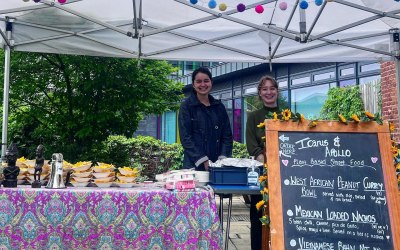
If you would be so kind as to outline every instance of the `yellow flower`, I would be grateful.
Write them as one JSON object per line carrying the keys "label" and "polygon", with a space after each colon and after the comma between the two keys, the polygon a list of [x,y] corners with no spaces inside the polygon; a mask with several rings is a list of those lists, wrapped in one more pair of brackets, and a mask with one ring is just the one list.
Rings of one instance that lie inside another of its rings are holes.
{"label": "yellow flower", "polygon": [[268,188],[264,187],[264,191],[263,189],[264,193],[268,194],[269,192]]}
{"label": "yellow flower", "polygon": [[304,122],[305,121],[305,117],[302,113],[300,116],[300,122]]}
{"label": "yellow flower", "polygon": [[311,127],[316,127],[317,125],[317,121],[313,120],[314,121],[310,121],[310,124],[309,122],[308,127],[313,128]]}
{"label": "yellow flower", "polygon": [[265,140],[267,138],[264,136],[260,138],[263,140]]}
{"label": "yellow flower", "polygon": [[365,111],[365,115],[370,119],[374,119],[375,118],[373,114],[367,111]]}
{"label": "yellow flower", "polygon": [[267,169],[268,167],[267,163],[264,163],[264,168]]}
{"label": "yellow flower", "polygon": [[265,126],[264,122],[262,122],[256,126],[259,128],[263,128]]}
{"label": "yellow flower", "polygon": [[397,157],[398,153],[398,148],[396,146],[392,146],[391,149],[392,152],[394,157]]}
{"label": "yellow flower", "polygon": [[275,122],[278,118],[278,116],[276,112],[274,112],[273,115],[273,119]]}
{"label": "yellow flower", "polygon": [[285,109],[282,113],[283,118],[282,116],[282,118],[286,121],[288,121],[291,117],[291,111],[289,109]]}
{"label": "yellow flower", "polygon": [[400,170],[400,163],[397,163],[396,168],[398,170]]}
{"label": "yellow flower", "polygon": [[360,120],[359,117],[355,114],[354,113],[351,117],[354,121],[355,122],[357,123],[361,121]]}
{"label": "yellow flower", "polygon": [[257,210],[261,210],[259,209],[266,203],[264,202],[266,201],[262,200],[260,201],[256,204],[256,205]]}
{"label": "yellow flower", "polygon": [[394,132],[395,128],[395,126],[393,122],[390,122],[389,124],[389,128],[390,132]]}
{"label": "yellow flower", "polygon": [[263,175],[259,177],[259,182],[261,183],[266,180],[267,180],[266,176]]}
{"label": "yellow flower", "polygon": [[347,121],[345,117],[342,115],[340,114],[338,115],[340,122],[345,123],[347,123]]}

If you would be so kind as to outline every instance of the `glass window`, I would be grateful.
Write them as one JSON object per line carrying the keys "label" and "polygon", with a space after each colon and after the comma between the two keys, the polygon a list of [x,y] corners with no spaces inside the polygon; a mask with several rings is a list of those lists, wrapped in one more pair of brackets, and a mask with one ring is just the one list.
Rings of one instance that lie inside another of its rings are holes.
{"label": "glass window", "polygon": [[240,96],[241,96],[241,90],[234,90],[234,95],[235,97]]}
{"label": "glass window", "polygon": [[151,136],[155,138],[157,138],[157,125],[158,127],[157,120],[158,120],[156,115],[149,115],[145,117],[144,118],[144,119],[139,122],[138,127],[134,134],[134,136],[142,135],[143,136]]}
{"label": "glass window", "polygon": [[211,72],[214,77],[217,76],[217,67],[215,67],[211,69]]}
{"label": "glass window", "polygon": [[194,70],[195,67],[196,69],[196,64],[195,62],[187,61],[185,63],[184,61],[184,66],[183,73],[184,75],[191,74]]}
{"label": "glass window", "polygon": [[356,85],[356,79],[349,79],[347,80],[343,80],[339,82],[339,86],[342,87],[344,87],[352,85]]}
{"label": "glass window", "polygon": [[223,93],[220,95],[221,100],[222,99],[226,99],[231,98],[231,91]]}
{"label": "glass window", "polygon": [[327,93],[330,87],[330,84],[325,84],[321,85],[297,89],[293,89],[291,92],[291,111],[301,113],[308,119],[318,119],[320,111],[327,97]]}
{"label": "glass window", "polygon": [[279,91],[278,104],[279,107],[282,111],[282,109],[286,109],[289,108],[289,104],[288,91]]}
{"label": "glass window", "polygon": [[350,68],[348,68],[342,69],[340,71],[340,76],[354,75],[352,74],[356,73],[354,71],[354,67]]}
{"label": "glass window", "polygon": [[226,72],[226,64],[222,64],[220,67],[221,69],[220,74],[225,74]]}
{"label": "glass window", "polygon": [[[243,102],[243,107],[244,109],[242,113],[243,115],[243,122],[244,120],[243,129],[245,132],[246,128],[246,123],[248,115],[248,113],[256,110],[261,108],[263,106],[262,102],[259,98],[258,95],[256,96],[248,96],[243,99],[244,103]],[[245,133],[243,133],[244,135],[243,141],[245,141],[246,140],[245,135]]]}
{"label": "glass window", "polygon": [[316,81],[324,80],[329,79],[335,78],[335,72],[331,71],[333,72],[328,72],[320,74],[318,74],[314,75],[313,80]]}
{"label": "glass window", "polygon": [[288,81],[286,80],[282,80],[278,81],[278,87],[281,88],[287,88],[288,86]]}
{"label": "glass window", "polygon": [[236,99],[234,99],[234,110],[233,112],[234,116],[233,123],[233,140],[240,142],[242,142],[241,138],[242,130],[242,111],[241,113],[242,99],[240,98]]}
{"label": "glass window", "polygon": [[362,84],[377,83],[381,81],[381,76],[379,75],[375,75],[373,76],[360,78],[359,81],[360,86]]}
{"label": "glass window", "polygon": [[378,63],[373,63],[371,64],[361,65],[360,70],[362,72],[374,71],[375,70],[380,70],[380,64]]}
{"label": "glass window", "polygon": [[221,67],[220,66],[216,66],[214,69],[215,71],[215,75],[213,74],[214,77],[219,76],[221,73]]}
{"label": "glass window", "polygon": [[232,68],[231,70],[232,66],[232,64],[231,63],[227,63],[225,67],[226,67],[226,73],[228,73],[232,72]]}
{"label": "glass window", "polygon": [[176,141],[176,131],[177,127],[176,120],[176,112],[172,111],[167,111],[169,112],[166,112],[162,115],[161,140],[167,143],[175,143]]}
{"label": "glass window", "polygon": [[308,76],[306,77],[299,78],[295,79],[292,79],[292,85],[296,85],[300,84],[309,83],[310,81],[310,77]]}
{"label": "glass window", "polygon": [[231,67],[232,65],[232,72],[236,71],[237,69],[237,63],[232,63]]}
{"label": "glass window", "polygon": [[252,88],[248,88],[244,89],[244,94],[250,94],[257,93],[257,87],[250,87]]}

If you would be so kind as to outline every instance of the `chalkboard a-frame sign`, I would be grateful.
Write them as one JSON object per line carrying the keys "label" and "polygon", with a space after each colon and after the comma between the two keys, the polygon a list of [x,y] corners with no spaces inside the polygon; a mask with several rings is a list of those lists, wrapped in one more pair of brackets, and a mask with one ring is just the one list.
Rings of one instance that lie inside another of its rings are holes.
{"label": "chalkboard a-frame sign", "polygon": [[367,122],[356,124],[351,123],[347,125],[334,121],[319,121],[316,127],[309,128],[307,123],[285,122],[266,120],[267,158],[270,202],[271,249],[302,250],[320,249],[325,250],[379,250],[400,249],[400,217],[398,193],[388,124],[380,125],[374,122]]}

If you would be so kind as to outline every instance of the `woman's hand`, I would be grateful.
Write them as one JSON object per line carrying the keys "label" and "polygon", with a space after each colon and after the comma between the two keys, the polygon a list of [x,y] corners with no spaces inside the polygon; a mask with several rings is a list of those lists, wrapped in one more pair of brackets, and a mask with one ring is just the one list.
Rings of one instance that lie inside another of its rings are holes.
{"label": "woman's hand", "polygon": [[210,170],[209,169],[209,161],[208,160],[203,163],[206,171]]}
{"label": "woman's hand", "polygon": [[256,159],[258,161],[262,163],[264,163],[265,159],[263,154],[261,154],[257,156]]}

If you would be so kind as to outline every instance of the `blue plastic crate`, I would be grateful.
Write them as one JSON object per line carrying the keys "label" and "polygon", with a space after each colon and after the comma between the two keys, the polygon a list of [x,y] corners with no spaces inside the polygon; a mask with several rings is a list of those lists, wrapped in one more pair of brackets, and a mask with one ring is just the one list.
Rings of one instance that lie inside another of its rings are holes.
{"label": "blue plastic crate", "polygon": [[247,168],[243,167],[233,167],[226,166],[222,167],[211,167],[209,168],[210,174],[210,184],[219,185],[247,185]]}

